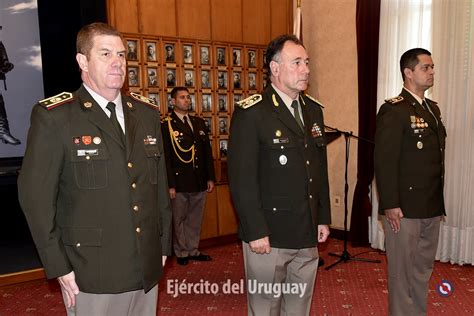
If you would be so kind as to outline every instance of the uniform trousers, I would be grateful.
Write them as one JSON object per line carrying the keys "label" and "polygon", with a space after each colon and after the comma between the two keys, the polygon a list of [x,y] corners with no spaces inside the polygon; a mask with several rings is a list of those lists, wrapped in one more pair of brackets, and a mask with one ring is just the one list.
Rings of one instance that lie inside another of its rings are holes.
{"label": "uniform trousers", "polygon": [[[308,315],[310,311],[314,285],[318,267],[319,256],[317,247],[298,249],[288,249],[272,247],[270,254],[258,254],[251,251],[248,243],[243,242],[243,252],[246,278],[247,282],[248,315],[256,316],[267,315],[293,315],[297,316]],[[294,290],[297,286],[299,289],[297,294],[285,293],[278,295],[278,288],[274,288],[269,292],[265,285],[273,286],[276,284],[285,284],[291,286]]]}
{"label": "uniform trousers", "polygon": [[433,269],[438,242],[441,217],[436,217],[423,219],[401,218],[400,229],[398,233],[394,233],[388,221],[384,220],[386,254],[388,263],[389,316],[405,316],[426,315],[427,299],[429,282]]}
{"label": "uniform trousers", "polygon": [[173,246],[176,257],[198,256],[200,253],[198,249],[200,238],[201,227],[206,197],[206,191],[201,192],[192,192],[194,193],[177,192],[175,198],[171,200],[173,223]]}
{"label": "uniform trousers", "polygon": [[[143,289],[116,294],[96,294],[81,292],[76,296],[76,306],[71,308],[66,308],[68,316],[152,316],[156,316],[158,293],[158,284],[149,291],[146,294]],[[67,306],[65,294],[63,290],[63,297],[65,306]]]}

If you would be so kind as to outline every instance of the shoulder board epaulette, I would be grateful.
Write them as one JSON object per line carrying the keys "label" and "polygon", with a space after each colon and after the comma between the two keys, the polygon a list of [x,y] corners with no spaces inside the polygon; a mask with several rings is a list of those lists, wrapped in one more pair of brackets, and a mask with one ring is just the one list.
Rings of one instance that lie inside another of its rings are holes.
{"label": "shoulder board epaulette", "polygon": [[427,98],[424,98],[427,100],[436,105],[439,103],[435,101]]}
{"label": "shoulder board epaulette", "polygon": [[165,118],[164,116],[161,122],[162,123],[169,121],[173,120],[172,119],[170,115],[166,115]]}
{"label": "shoulder board epaulette", "polygon": [[52,97],[39,101],[39,104],[43,106],[47,109],[50,110],[54,108],[69,102],[73,100],[73,94],[69,92],[63,92],[61,93],[56,95]]}
{"label": "shoulder board epaulette", "polygon": [[321,102],[310,95],[309,94],[305,94],[305,96],[309,98],[311,100],[318,104],[321,108],[325,108],[324,107]]}
{"label": "shoulder board epaulette", "polygon": [[262,100],[262,95],[258,94],[255,94],[245,99],[241,100],[236,103],[240,108],[245,109],[249,108],[256,104]]}
{"label": "shoulder board epaulette", "polygon": [[130,96],[134,99],[154,108],[155,109],[159,110],[159,105],[155,104],[153,100],[137,93],[131,92],[130,91]]}
{"label": "shoulder board epaulette", "polygon": [[397,97],[388,98],[390,99],[385,99],[385,102],[389,103],[393,105],[394,104],[396,104],[404,100],[405,99],[401,96],[395,96]]}

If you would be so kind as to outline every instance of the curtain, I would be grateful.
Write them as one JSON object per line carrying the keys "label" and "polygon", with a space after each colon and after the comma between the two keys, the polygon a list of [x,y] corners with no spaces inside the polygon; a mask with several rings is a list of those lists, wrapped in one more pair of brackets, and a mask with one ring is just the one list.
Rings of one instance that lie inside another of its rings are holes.
{"label": "curtain", "polygon": [[369,230],[369,218],[371,214],[371,203],[369,197],[369,190],[374,174],[374,163],[373,158],[374,146],[373,141],[375,133],[375,118],[377,103],[377,81],[380,11],[380,0],[358,0],[356,21],[357,33],[358,73],[358,96],[359,122],[358,131],[360,139],[358,139],[357,182],[354,193],[352,208],[350,228],[350,239],[353,246],[365,246],[369,244],[368,232]]}
{"label": "curtain", "polygon": [[[432,0],[382,0],[380,14],[380,27],[377,88],[377,109],[384,103],[384,99],[398,95],[402,88],[403,83],[399,67],[399,60],[401,56],[406,50],[417,47],[421,47],[431,50],[431,18],[432,14],[431,10]],[[372,247],[384,250],[384,236],[383,227],[378,215],[378,203],[375,183],[372,183],[372,190],[371,194],[372,206],[372,215],[370,219],[369,236]]]}
{"label": "curtain", "polygon": [[445,157],[445,200],[447,216],[441,226],[439,245],[436,258],[441,261],[462,264],[474,264],[474,76],[474,5],[472,0],[454,0],[450,1],[434,0],[433,5],[433,34],[433,57],[435,65],[435,85],[433,97],[439,104],[447,130],[447,137]]}

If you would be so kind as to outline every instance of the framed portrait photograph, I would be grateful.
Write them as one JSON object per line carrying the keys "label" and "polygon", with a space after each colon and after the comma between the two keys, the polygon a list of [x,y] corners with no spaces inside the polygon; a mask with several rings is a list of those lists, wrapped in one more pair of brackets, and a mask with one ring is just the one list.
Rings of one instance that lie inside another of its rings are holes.
{"label": "framed portrait photograph", "polygon": [[255,68],[257,65],[257,53],[255,49],[249,49],[248,52],[248,68]]}
{"label": "framed portrait photograph", "polygon": [[148,67],[147,70],[147,77],[148,87],[157,87],[159,86],[158,79],[158,72],[156,67]]}
{"label": "framed portrait photograph", "polygon": [[222,158],[226,158],[227,156],[227,152],[228,140],[226,139],[220,139],[219,142],[219,156],[220,156],[222,160]]}
{"label": "framed portrait photograph", "polygon": [[167,87],[172,87],[176,86],[176,69],[172,68],[167,68],[166,71],[166,83]]}
{"label": "framed portrait photograph", "polygon": [[241,49],[239,48],[233,48],[232,52],[232,56],[233,66],[237,66],[238,67],[242,65],[241,58]]}
{"label": "framed portrait photograph", "polygon": [[127,68],[128,78],[128,85],[132,87],[135,87],[140,85],[139,76],[139,68],[137,67],[129,67]]}
{"label": "framed portrait photograph", "polygon": [[174,106],[172,102],[172,98],[171,93],[167,93],[167,104],[168,112],[172,112],[174,108]]}
{"label": "framed portrait photograph", "polygon": [[253,90],[257,88],[257,74],[254,72],[249,72],[248,75],[248,88],[249,90]]}
{"label": "framed portrait photograph", "polygon": [[184,44],[183,47],[183,63],[186,64],[192,64],[193,62],[193,45],[191,44]]}
{"label": "framed portrait photograph", "polygon": [[219,117],[218,120],[218,125],[219,135],[228,135],[228,118],[226,117]]}
{"label": "framed portrait photograph", "polygon": [[267,86],[268,82],[268,76],[266,72],[265,71],[262,75],[262,87],[264,90]]}
{"label": "framed portrait photograph", "polygon": [[134,61],[138,60],[139,53],[138,49],[138,40],[127,40],[127,60],[131,60]]}
{"label": "framed portrait photograph", "polygon": [[146,60],[150,62],[155,62],[157,61],[156,50],[156,42],[147,41],[145,45],[146,47]]}
{"label": "framed portrait photograph", "polygon": [[175,43],[165,43],[164,46],[164,56],[165,62],[170,63],[174,63],[176,62],[175,51],[175,47],[176,47]]}
{"label": "framed portrait photograph", "polygon": [[241,72],[236,72],[234,71],[232,75],[232,85],[234,89],[241,89],[242,87],[241,76]]}
{"label": "framed portrait photograph", "polygon": [[225,94],[219,94],[218,97],[218,111],[221,112],[227,112],[228,109],[227,104],[227,95]]}
{"label": "framed portrait photograph", "polygon": [[194,70],[185,69],[184,72],[184,86],[187,87],[194,87],[195,85],[195,81]]}
{"label": "framed portrait photograph", "polygon": [[151,99],[152,102],[157,105],[160,105],[159,97],[159,93],[148,93],[148,98]]}
{"label": "framed portrait photograph", "polygon": [[200,64],[203,65],[210,65],[210,47],[208,46],[200,46]]}
{"label": "framed portrait photograph", "polygon": [[190,93],[189,96],[189,101],[190,99],[189,106],[189,111],[192,112],[196,112],[196,108],[195,95],[194,93]]}
{"label": "framed portrait photograph", "polygon": [[202,89],[211,88],[211,74],[210,70],[201,70],[201,87]]}
{"label": "framed portrait photograph", "polygon": [[212,117],[203,117],[204,123],[207,129],[208,134],[211,135],[213,134],[213,130]]}
{"label": "framed portrait photograph", "polygon": [[240,94],[234,94],[233,97],[233,103],[235,104],[241,100],[242,100],[242,94],[238,93]]}
{"label": "framed portrait photograph", "polygon": [[227,72],[225,71],[218,71],[217,86],[218,89],[226,89],[227,87]]}
{"label": "framed portrait photograph", "polygon": [[226,60],[226,48],[224,47],[217,47],[216,50],[216,61],[218,66],[223,66],[227,65]]}
{"label": "framed portrait photograph", "polygon": [[206,112],[211,112],[212,110],[212,99],[211,94],[202,94],[201,97],[201,108],[203,113]]}

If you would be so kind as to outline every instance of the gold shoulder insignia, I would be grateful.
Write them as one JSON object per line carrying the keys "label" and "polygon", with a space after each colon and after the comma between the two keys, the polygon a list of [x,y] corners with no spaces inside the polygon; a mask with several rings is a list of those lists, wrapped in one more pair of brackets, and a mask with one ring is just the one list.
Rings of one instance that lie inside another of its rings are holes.
{"label": "gold shoulder insignia", "polygon": [[393,105],[398,103],[404,100],[405,99],[401,96],[396,96],[398,97],[388,98],[390,99],[385,99],[385,102],[389,103]]}
{"label": "gold shoulder insignia", "polygon": [[61,93],[56,95],[52,97],[39,101],[39,104],[43,106],[47,109],[50,110],[61,105],[66,103],[69,101],[73,100],[73,96],[72,93],[68,92],[63,92]]}
{"label": "gold shoulder insignia", "polygon": [[131,92],[130,91],[130,96],[134,99],[152,107],[157,110],[159,110],[159,105],[155,104],[153,100],[137,93]]}
{"label": "gold shoulder insignia", "polygon": [[245,109],[249,108],[262,100],[262,95],[258,94],[255,94],[245,99],[241,100],[236,103],[240,108]]}
{"label": "gold shoulder insignia", "polygon": [[318,104],[321,108],[325,108],[324,107],[321,102],[310,95],[309,94],[305,94],[305,96],[309,98],[311,100]]}

